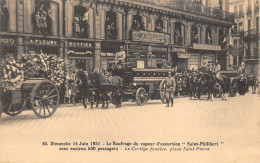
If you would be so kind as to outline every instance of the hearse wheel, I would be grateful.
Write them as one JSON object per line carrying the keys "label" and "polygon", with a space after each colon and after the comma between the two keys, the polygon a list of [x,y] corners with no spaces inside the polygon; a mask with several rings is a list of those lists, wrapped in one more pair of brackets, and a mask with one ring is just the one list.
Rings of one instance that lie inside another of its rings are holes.
{"label": "hearse wheel", "polygon": [[58,89],[54,83],[48,80],[43,80],[35,85],[32,91],[30,100],[32,109],[37,116],[41,118],[46,118],[51,116],[56,111],[59,104],[59,100],[60,98]]}

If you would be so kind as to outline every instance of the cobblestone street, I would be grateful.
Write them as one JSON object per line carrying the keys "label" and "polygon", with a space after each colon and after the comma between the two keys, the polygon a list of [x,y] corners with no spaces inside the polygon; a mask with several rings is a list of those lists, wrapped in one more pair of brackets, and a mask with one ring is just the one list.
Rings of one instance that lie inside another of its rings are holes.
{"label": "cobblestone street", "polygon": [[[203,100],[199,101],[189,100],[189,98],[177,98],[173,108],[168,108],[158,100],[149,102],[143,106],[138,106],[133,102],[129,102],[123,103],[123,107],[119,109],[114,107],[111,103],[110,109],[85,109],[80,105],[73,107],[69,105],[58,108],[54,115],[46,119],[40,119],[31,111],[25,111],[15,117],[10,117],[4,114],[0,120],[0,162],[18,162],[26,158],[26,162],[34,162],[37,160],[43,162],[64,162],[68,161],[81,162],[86,159],[90,162],[119,162],[123,160],[146,162],[152,162],[160,158],[164,162],[172,162],[176,159],[184,160],[182,162],[191,162],[196,156],[198,162],[237,162],[252,161],[260,157],[259,149],[260,121],[260,104],[259,95],[246,94],[245,96],[238,95],[225,101],[216,98],[213,102]],[[80,151],[76,152],[60,151],[56,147],[48,146],[43,146],[42,142],[73,142],[76,141],[98,141],[102,143],[107,141],[144,142],[194,142],[198,141],[223,142],[223,144],[213,148],[207,152],[174,152],[169,156],[163,157],[170,154],[163,152],[148,152],[122,151],[102,152]],[[250,150],[250,160],[247,159]]]}

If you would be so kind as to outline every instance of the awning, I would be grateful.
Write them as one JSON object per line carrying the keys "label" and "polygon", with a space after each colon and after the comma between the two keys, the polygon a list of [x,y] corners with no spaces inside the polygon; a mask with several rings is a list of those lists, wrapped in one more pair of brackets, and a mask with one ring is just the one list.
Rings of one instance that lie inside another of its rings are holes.
{"label": "awning", "polygon": [[190,54],[186,53],[177,53],[178,58],[182,59],[186,59],[190,58]]}

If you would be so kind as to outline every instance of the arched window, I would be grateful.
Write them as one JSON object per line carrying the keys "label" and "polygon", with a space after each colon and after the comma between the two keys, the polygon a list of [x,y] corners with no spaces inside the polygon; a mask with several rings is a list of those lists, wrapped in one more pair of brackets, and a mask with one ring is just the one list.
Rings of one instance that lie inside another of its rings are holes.
{"label": "arched window", "polygon": [[161,33],[165,32],[165,29],[163,20],[160,18],[158,19],[156,19],[155,26],[155,31],[157,32],[161,32]]}
{"label": "arched window", "polygon": [[206,44],[212,44],[212,32],[210,27],[209,26],[206,30],[206,36],[205,40]]}
{"label": "arched window", "polygon": [[227,31],[223,29],[220,29],[219,32],[219,38],[218,43],[223,49],[226,44],[227,39],[226,41],[227,34]]}
{"label": "arched window", "polygon": [[116,39],[117,37],[117,28],[116,23],[117,25],[117,19],[116,19],[117,17],[115,12],[111,11],[107,11],[106,14],[105,30],[106,39]]}
{"label": "arched window", "polygon": [[142,20],[142,16],[138,15],[134,15],[133,18],[132,29],[137,30],[145,30],[145,25],[143,21]]}
{"label": "arched window", "polygon": [[89,9],[85,7],[81,6],[74,6],[74,11],[73,28],[73,32],[74,36],[83,37],[88,38],[89,34],[88,35],[89,27]]}
{"label": "arched window", "polygon": [[186,40],[184,40],[185,36],[184,38],[185,34],[184,36],[185,30],[184,32],[185,28],[185,25],[179,22],[176,22],[175,24],[174,39],[174,44],[176,45],[180,45],[180,46],[184,45],[184,41]]}
{"label": "arched window", "polygon": [[35,11],[32,15],[33,24],[34,28],[34,33],[44,35],[58,35],[59,33],[59,7],[58,3],[50,1],[42,0],[37,0],[35,4]]}
{"label": "arched window", "polygon": [[198,25],[194,25],[193,27],[192,25],[191,32],[191,42],[194,43],[199,43],[200,39],[200,34],[199,29],[200,29]]}

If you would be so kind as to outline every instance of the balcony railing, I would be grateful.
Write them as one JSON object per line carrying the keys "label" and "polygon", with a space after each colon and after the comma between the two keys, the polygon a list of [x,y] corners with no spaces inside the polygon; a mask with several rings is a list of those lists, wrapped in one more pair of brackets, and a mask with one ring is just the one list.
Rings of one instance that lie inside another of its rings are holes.
{"label": "balcony railing", "polygon": [[245,37],[254,36],[258,36],[259,34],[259,30],[255,29],[251,29],[251,30],[246,31],[244,34]]}
{"label": "balcony railing", "polygon": [[229,21],[230,22],[234,22],[234,14],[229,12],[222,11],[221,9],[217,8],[212,8],[208,6],[202,5],[192,2],[190,2],[186,0],[163,0],[159,1],[151,0],[133,0],[135,1],[147,3],[157,5],[168,8],[176,10],[179,10],[194,14],[205,16],[216,19],[221,20]]}
{"label": "balcony railing", "polygon": [[233,35],[245,36],[244,35],[244,30],[232,30],[231,33]]}

